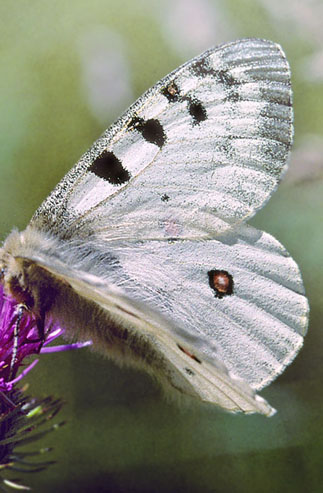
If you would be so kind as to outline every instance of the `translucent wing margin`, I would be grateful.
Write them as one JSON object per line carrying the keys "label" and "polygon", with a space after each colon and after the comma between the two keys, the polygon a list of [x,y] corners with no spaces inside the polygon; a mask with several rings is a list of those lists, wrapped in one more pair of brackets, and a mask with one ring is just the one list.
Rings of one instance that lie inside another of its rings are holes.
{"label": "translucent wing margin", "polygon": [[62,238],[82,236],[94,231],[105,241],[121,238],[204,238],[221,234],[233,225],[250,217],[264,204],[275,188],[286,166],[292,138],[292,119],[290,73],[288,64],[280,47],[273,42],[257,39],[244,39],[211,49],[180,67],[147,91],[91,148],[65,177],[35,213],[31,223],[39,229],[51,232]]}

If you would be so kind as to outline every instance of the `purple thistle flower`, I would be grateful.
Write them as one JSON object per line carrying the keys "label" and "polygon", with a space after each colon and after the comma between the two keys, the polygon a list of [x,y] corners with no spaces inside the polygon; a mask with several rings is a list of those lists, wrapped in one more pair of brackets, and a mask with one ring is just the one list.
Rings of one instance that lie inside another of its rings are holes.
{"label": "purple thistle flower", "polygon": [[[48,466],[51,462],[36,463],[27,461],[25,456],[37,454],[35,453],[17,452],[16,447],[38,439],[52,430],[58,428],[62,423],[52,425],[44,430],[38,432],[38,427],[46,423],[57,414],[62,405],[62,401],[49,397],[42,399],[33,398],[25,395],[23,390],[15,386],[37,364],[38,358],[26,367],[25,358],[34,354],[55,352],[78,348],[91,344],[92,342],[78,343],[47,347],[50,343],[63,334],[64,330],[51,320],[46,320],[45,333],[45,341],[40,341],[35,316],[20,307],[15,300],[5,295],[2,285],[0,283],[0,471],[39,471]],[[30,489],[19,484],[17,479],[12,480],[4,479],[0,477],[1,484],[0,489],[11,488]]]}

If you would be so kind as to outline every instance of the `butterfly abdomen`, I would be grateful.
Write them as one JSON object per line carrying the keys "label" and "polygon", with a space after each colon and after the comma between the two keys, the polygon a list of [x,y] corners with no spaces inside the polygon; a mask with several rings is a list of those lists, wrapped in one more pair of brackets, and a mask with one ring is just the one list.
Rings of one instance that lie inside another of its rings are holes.
{"label": "butterfly abdomen", "polygon": [[[2,270],[2,281],[7,294],[26,306],[27,310],[46,325],[46,320],[52,319],[64,329],[64,333],[69,339],[82,340],[92,339],[95,349],[123,365],[149,368],[153,371],[163,365],[162,356],[157,353],[152,340],[146,335],[137,331],[130,320],[135,320],[135,315],[118,305],[113,315],[96,302],[77,292],[64,276],[54,275],[46,264],[48,254],[53,262],[53,252],[56,252],[57,267],[62,261],[72,269],[71,258],[64,258],[64,248],[55,244],[56,240],[32,228],[20,233],[13,231],[8,237],[1,252],[0,262]],[[75,261],[79,263],[80,257],[79,252],[75,251]],[[95,275],[91,281],[95,283]]]}

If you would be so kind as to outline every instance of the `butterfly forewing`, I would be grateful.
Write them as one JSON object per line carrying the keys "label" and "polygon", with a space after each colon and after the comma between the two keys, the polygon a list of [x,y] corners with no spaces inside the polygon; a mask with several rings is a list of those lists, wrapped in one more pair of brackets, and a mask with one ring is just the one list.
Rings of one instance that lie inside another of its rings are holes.
{"label": "butterfly forewing", "polygon": [[274,410],[253,392],[271,382],[292,360],[300,348],[307,328],[308,307],[298,267],[281,245],[272,237],[241,223],[255,213],[267,200],[275,189],[285,169],[292,139],[292,110],[289,66],[280,47],[273,42],[247,38],[211,49],[180,67],[147,91],[88,151],[57,186],[36,212],[25,232],[11,234],[4,245],[3,263],[12,257],[28,269],[18,277],[14,272],[15,283],[28,280],[29,269],[35,273],[31,288],[41,308],[43,286],[54,284],[53,297],[45,310],[69,332],[93,339],[94,346],[119,362],[143,368],[182,393],[216,404],[230,411],[259,412],[270,416]]}
{"label": "butterfly forewing", "polygon": [[105,240],[124,238],[194,238],[213,237],[222,233],[234,224],[252,215],[268,198],[274,189],[285,167],[292,138],[292,119],[290,77],[288,64],[279,46],[269,41],[248,39],[224,45],[208,51],[171,73],[143,95],[88,151],[37,211],[32,221],[34,225],[50,231],[64,238],[80,236],[94,232]]}

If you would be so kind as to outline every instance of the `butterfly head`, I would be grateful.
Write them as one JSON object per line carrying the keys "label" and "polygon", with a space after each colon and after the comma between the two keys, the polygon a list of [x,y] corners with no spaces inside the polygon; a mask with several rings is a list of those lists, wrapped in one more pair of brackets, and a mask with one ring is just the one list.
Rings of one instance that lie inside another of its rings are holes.
{"label": "butterfly head", "polygon": [[34,302],[32,294],[28,288],[25,276],[26,267],[26,261],[19,255],[23,244],[23,239],[22,234],[14,230],[8,237],[0,251],[0,281],[3,285],[5,293],[9,296],[15,299],[18,303],[23,304],[29,309],[32,309]]}

